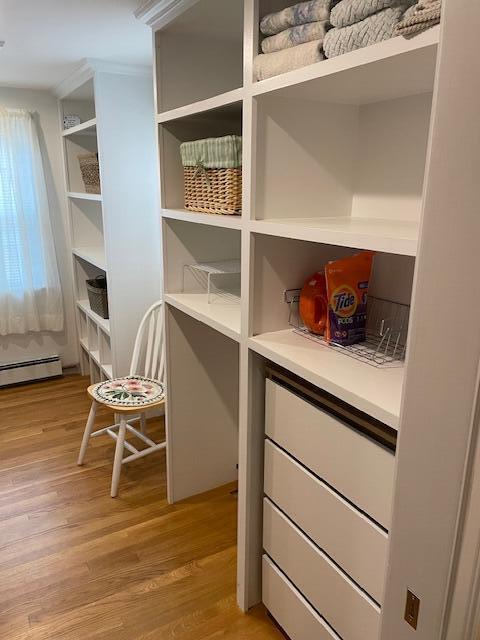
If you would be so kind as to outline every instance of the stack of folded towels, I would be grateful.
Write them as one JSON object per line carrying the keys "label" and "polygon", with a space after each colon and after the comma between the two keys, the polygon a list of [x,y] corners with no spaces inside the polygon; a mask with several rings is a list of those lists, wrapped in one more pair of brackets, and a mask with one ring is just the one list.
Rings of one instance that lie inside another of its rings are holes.
{"label": "stack of folded towels", "polygon": [[338,0],[311,0],[306,2],[302,2],[278,12],[267,15],[260,20],[260,31],[265,37],[261,43],[262,53],[255,58],[253,67],[255,80],[261,80],[317,62],[324,59],[322,48],[325,35],[330,25],[329,20],[331,6]]}
{"label": "stack of folded towels", "polygon": [[[333,28],[329,30],[324,39],[324,54],[328,59],[393,37],[397,35],[413,35],[439,22],[440,18],[440,0],[340,0],[331,11],[330,20]],[[420,5],[435,5],[435,10],[429,11],[424,11],[425,15],[422,23],[418,9]],[[409,22],[402,28],[405,17]]]}
{"label": "stack of folded towels", "polygon": [[383,41],[398,35],[413,36],[440,22],[441,0],[310,0],[264,16],[260,22],[260,32],[265,36],[261,42],[262,53],[256,57],[253,64],[254,80],[258,81],[336,56]]}

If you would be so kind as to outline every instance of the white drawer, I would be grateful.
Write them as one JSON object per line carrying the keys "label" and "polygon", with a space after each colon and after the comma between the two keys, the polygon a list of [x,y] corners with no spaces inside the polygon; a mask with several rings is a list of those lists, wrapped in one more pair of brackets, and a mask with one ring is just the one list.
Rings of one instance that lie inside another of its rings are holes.
{"label": "white drawer", "polygon": [[378,602],[382,602],[384,585],[388,540],[387,534],[379,527],[305,469],[301,465],[271,442],[266,439],[265,449],[264,492],[306,534],[350,576]]}
{"label": "white drawer", "polygon": [[262,561],[262,600],[269,611],[291,640],[340,640],[339,636],[332,631],[329,627],[301,595],[298,591],[275,566],[268,557],[264,555]]}
{"label": "white drawer", "polygon": [[394,454],[369,439],[340,421],[274,382],[266,380],[266,434],[274,441],[289,452],[317,475],[387,529],[390,525],[391,507],[394,478]]}
{"label": "white drawer", "polygon": [[264,502],[264,533],[263,546],[267,553],[298,589],[344,640],[374,640],[378,638],[380,621],[380,608],[342,572],[284,515],[265,497]]}

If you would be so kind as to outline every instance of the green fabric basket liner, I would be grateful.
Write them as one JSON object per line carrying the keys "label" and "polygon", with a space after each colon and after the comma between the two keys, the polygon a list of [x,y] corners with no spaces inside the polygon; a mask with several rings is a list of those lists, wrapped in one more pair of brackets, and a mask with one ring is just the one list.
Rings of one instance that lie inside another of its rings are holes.
{"label": "green fabric basket liner", "polygon": [[242,166],[242,137],[238,136],[230,135],[225,137],[215,138],[210,138],[182,143],[180,146],[181,157],[183,166],[188,167],[196,166],[206,168],[238,168]]}

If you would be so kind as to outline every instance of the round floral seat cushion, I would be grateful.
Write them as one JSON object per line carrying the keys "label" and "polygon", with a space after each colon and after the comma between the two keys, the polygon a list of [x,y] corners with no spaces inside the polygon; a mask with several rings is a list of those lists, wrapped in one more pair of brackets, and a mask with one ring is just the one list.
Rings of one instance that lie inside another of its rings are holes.
{"label": "round floral seat cushion", "polygon": [[92,390],[92,395],[98,402],[116,406],[131,407],[139,407],[154,403],[160,402],[165,397],[164,387],[160,382],[140,376],[127,376],[102,382],[94,386]]}

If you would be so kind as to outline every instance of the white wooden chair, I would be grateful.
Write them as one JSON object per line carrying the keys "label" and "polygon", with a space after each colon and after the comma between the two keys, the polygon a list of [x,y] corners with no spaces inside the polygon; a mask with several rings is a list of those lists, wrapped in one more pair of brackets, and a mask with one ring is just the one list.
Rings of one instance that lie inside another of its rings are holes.
{"label": "white wooden chair", "polygon": [[[148,309],[140,324],[135,341],[129,376],[106,381],[88,387],[88,393],[93,400],[85,429],[78,458],[78,466],[83,464],[90,437],[95,437],[105,433],[116,441],[111,487],[111,497],[117,496],[122,464],[141,458],[166,447],[166,442],[156,443],[145,434],[146,411],[161,406],[165,402],[164,379],[165,360],[164,356],[162,302],[157,302]],[[98,403],[108,407],[115,413],[116,424],[93,432]],[[128,430],[147,446],[140,451],[124,439]],[[131,424],[140,421],[140,431]],[[130,455],[123,457],[125,448]]]}

